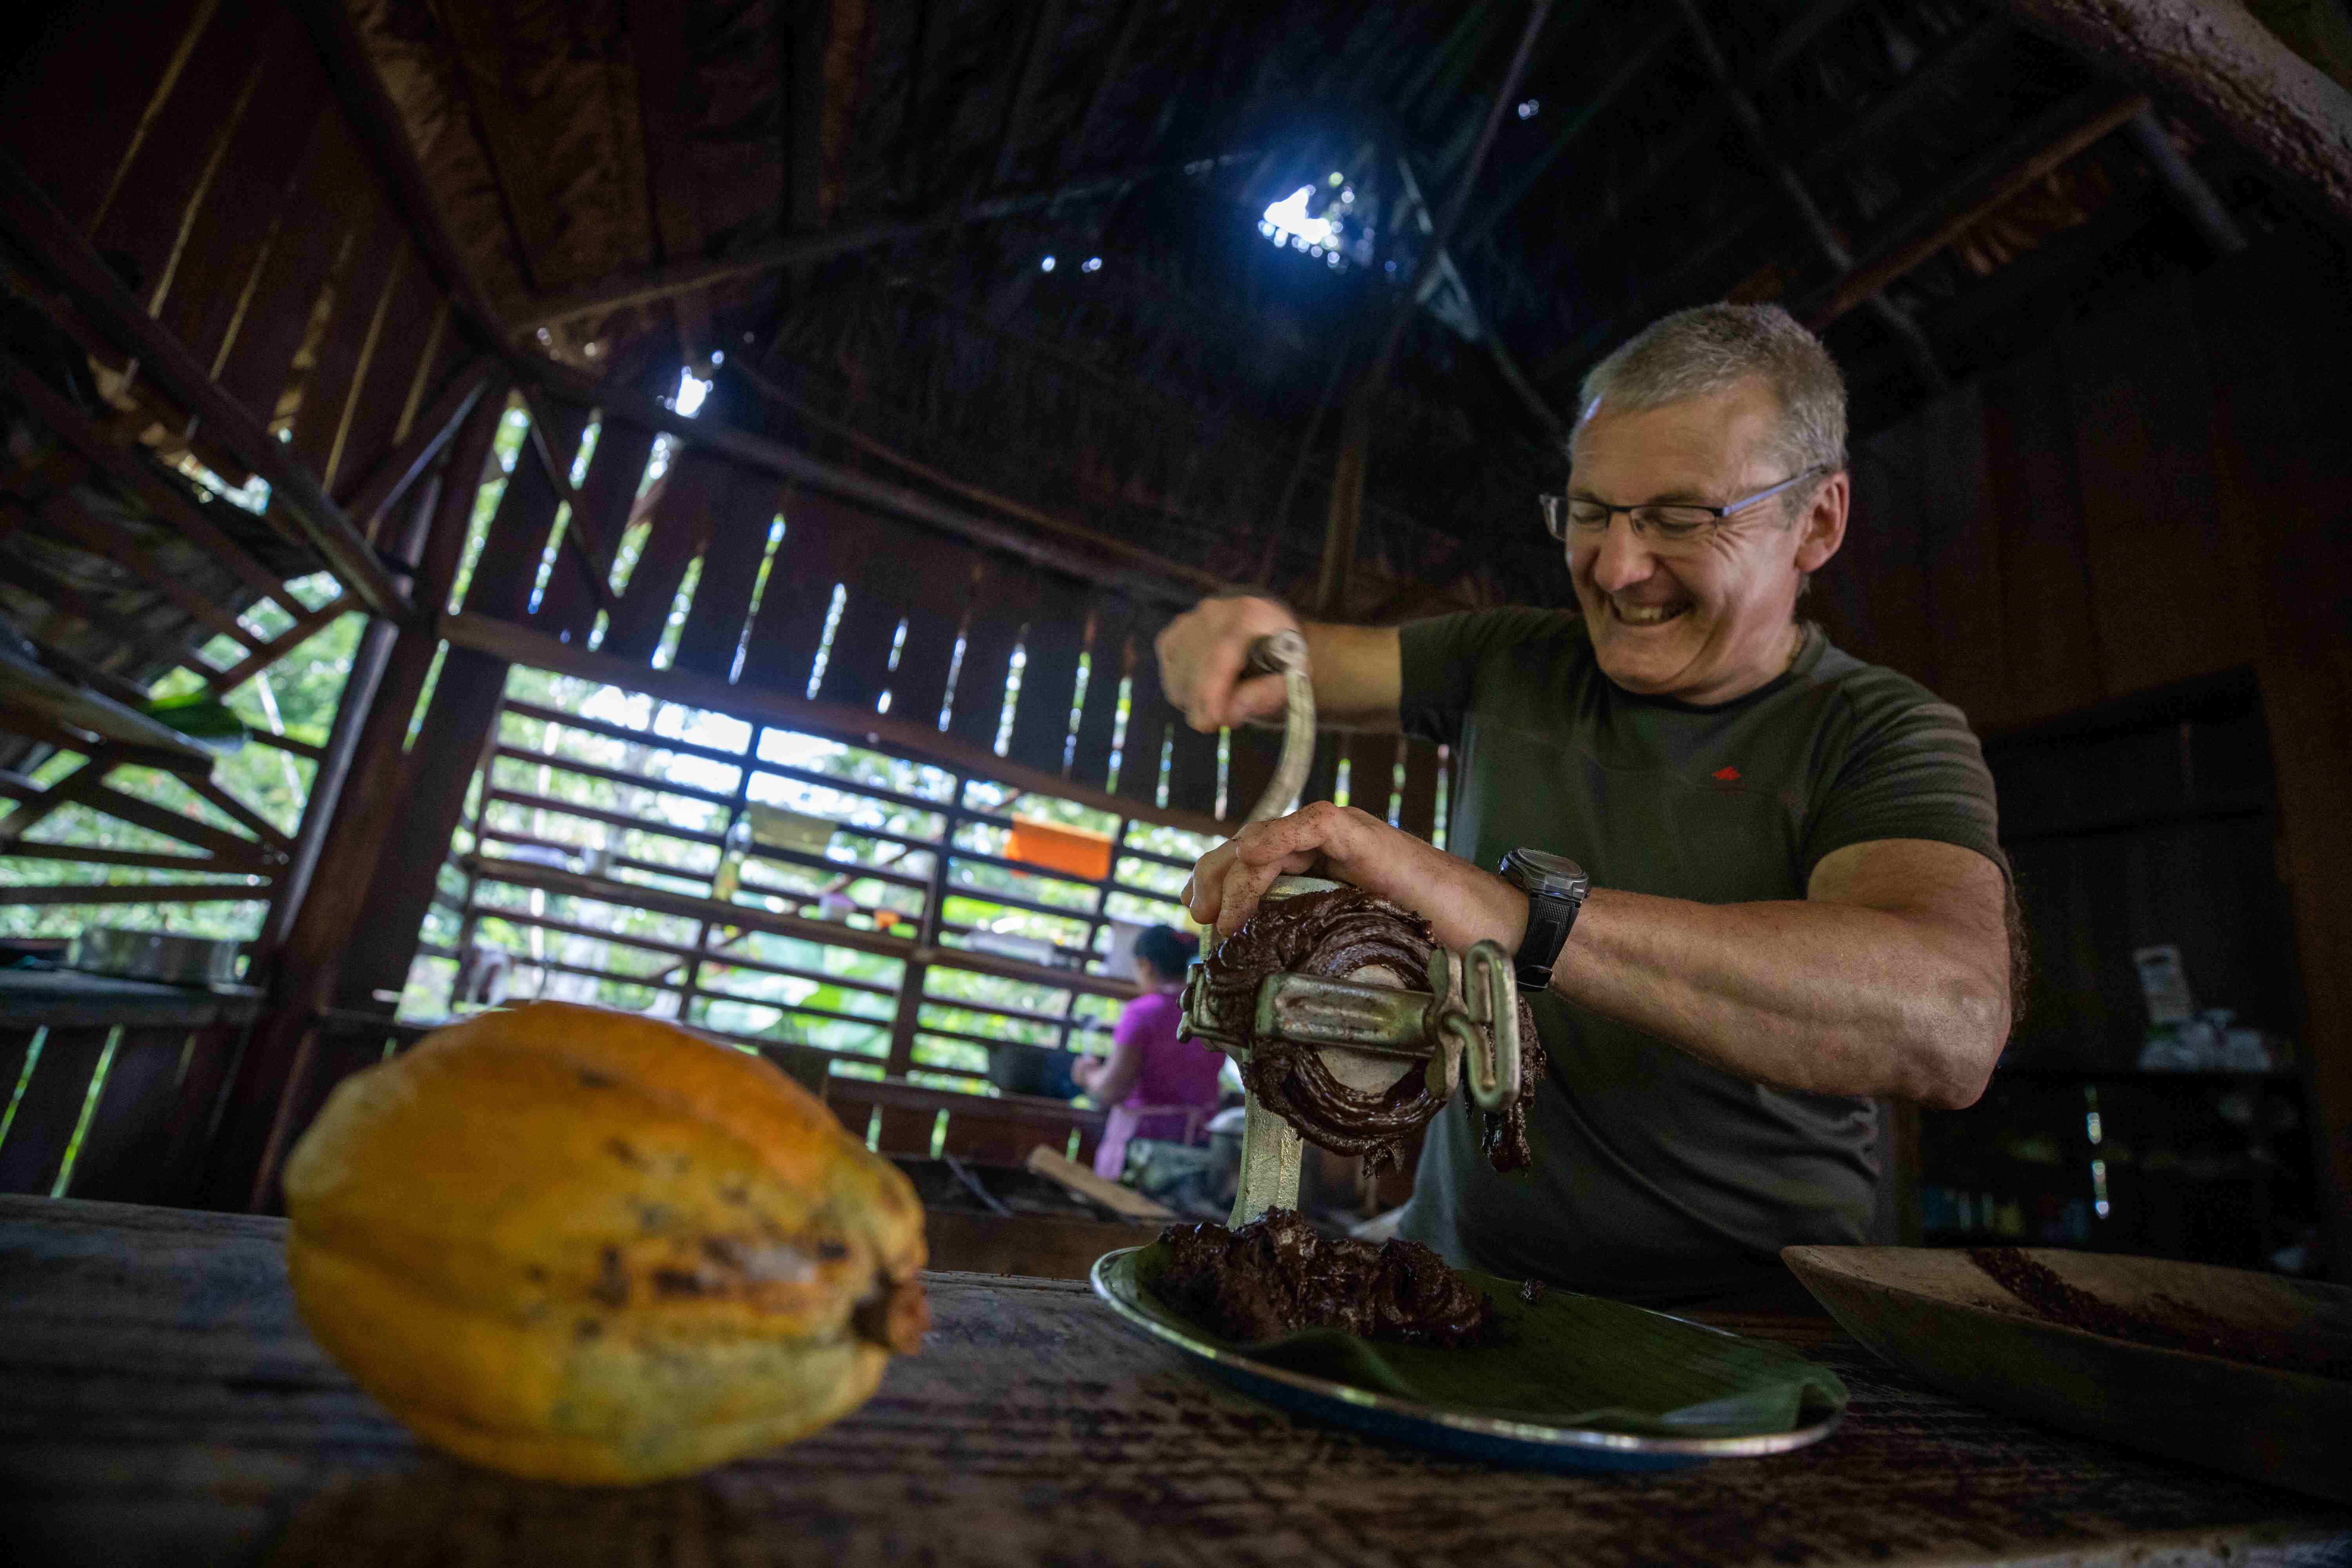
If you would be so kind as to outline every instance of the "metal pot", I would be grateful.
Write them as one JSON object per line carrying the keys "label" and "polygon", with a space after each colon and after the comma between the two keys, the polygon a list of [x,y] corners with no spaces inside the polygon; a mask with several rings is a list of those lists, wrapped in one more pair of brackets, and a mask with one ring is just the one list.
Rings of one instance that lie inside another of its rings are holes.
{"label": "metal pot", "polygon": [[233,984],[236,980],[236,961],[241,945],[236,941],[207,939],[174,933],[96,926],[87,927],[74,938],[66,964],[78,971],[125,978],[191,985]]}
{"label": "metal pot", "polygon": [[990,1083],[1007,1093],[1067,1100],[1078,1092],[1071,1076],[1071,1052],[1018,1042],[999,1042],[991,1046],[987,1076]]}

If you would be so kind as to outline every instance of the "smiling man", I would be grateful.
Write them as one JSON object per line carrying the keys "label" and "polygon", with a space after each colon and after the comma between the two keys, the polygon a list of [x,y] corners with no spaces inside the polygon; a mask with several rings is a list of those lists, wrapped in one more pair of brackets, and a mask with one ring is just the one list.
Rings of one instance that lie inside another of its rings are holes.
{"label": "smiling man", "polygon": [[[1196,919],[1233,931],[1277,875],[1315,871],[1340,878],[1423,914],[1454,951],[1487,937],[1515,954],[1553,1067],[1529,1117],[1534,1170],[1498,1175],[1479,1154],[1466,1118],[1443,1114],[1433,1123],[1402,1231],[1464,1265],[1658,1304],[1768,1299],[1785,1286],[1781,1246],[1864,1240],[1876,1180],[1873,1096],[1959,1108],[1979,1096],[2010,1028],[2012,944],[1992,784],[1963,716],[1906,677],[1846,656],[1794,612],[1806,578],[1835,555],[1848,525],[1843,382],[1821,343],[1779,307],[1713,305],[1667,317],[1620,349],[1586,379],[1566,495],[1542,498],[1544,518],[1563,546],[1580,609],[1476,611],[1385,629],[1306,625],[1319,713],[1331,724],[1406,731],[1454,747],[1458,775],[1446,854],[1364,813],[1323,803],[1244,830],[1197,865],[1185,896]],[[1158,645],[1165,688],[1198,730],[1272,719],[1282,708],[1277,679],[1241,678],[1250,643],[1297,620],[1270,599],[1210,600],[1167,627]]]}

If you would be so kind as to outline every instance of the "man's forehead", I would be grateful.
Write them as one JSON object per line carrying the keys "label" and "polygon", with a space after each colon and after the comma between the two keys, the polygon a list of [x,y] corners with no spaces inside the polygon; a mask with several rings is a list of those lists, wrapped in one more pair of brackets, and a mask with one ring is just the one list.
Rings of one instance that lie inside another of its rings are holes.
{"label": "man's forehead", "polygon": [[1570,458],[1577,468],[1675,468],[1696,480],[1745,469],[1760,448],[1776,435],[1779,411],[1769,387],[1752,381],[1644,408],[1620,409],[1602,396],[1588,408],[1570,437]]}

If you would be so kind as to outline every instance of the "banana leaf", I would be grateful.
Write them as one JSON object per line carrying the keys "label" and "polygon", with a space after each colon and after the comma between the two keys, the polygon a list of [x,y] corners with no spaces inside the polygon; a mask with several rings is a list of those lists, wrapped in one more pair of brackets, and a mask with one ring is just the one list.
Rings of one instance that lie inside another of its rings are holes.
{"label": "banana leaf", "polygon": [[1492,1346],[1441,1348],[1372,1341],[1330,1329],[1307,1330],[1245,1345],[1223,1339],[1154,1294],[1152,1285],[1167,1267],[1168,1251],[1157,1242],[1109,1263],[1104,1282],[1135,1308],[1170,1329],[1257,1362],[1440,1408],[1557,1428],[1593,1429],[1659,1437],[1741,1437],[1790,1432],[1841,1413],[1850,1395],[1837,1374],[1780,1346],[1727,1334],[1620,1302],[1552,1289],[1528,1303],[1514,1282],[1468,1270],[1462,1277],[1496,1304],[1505,1331]]}
{"label": "banana leaf", "polygon": [[194,693],[146,704],[145,712],[159,722],[224,754],[236,751],[246,743],[249,732],[244,721],[224,703],[205,693]]}

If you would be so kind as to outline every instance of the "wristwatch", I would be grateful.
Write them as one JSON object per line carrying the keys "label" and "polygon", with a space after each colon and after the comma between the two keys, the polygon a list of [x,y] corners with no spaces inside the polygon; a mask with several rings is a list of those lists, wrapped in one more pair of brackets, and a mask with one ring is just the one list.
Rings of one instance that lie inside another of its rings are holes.
{"label": "wristwatch", "polygon": [[1522,990],[1548,990],[1553,966],[1590,889],[1590,878],[1577,863],[1562,856],[1522,847],[1508,850],[1498,868],[1499,875],[1530,898],[1528,927],[1514,961],[1516,981]]}

